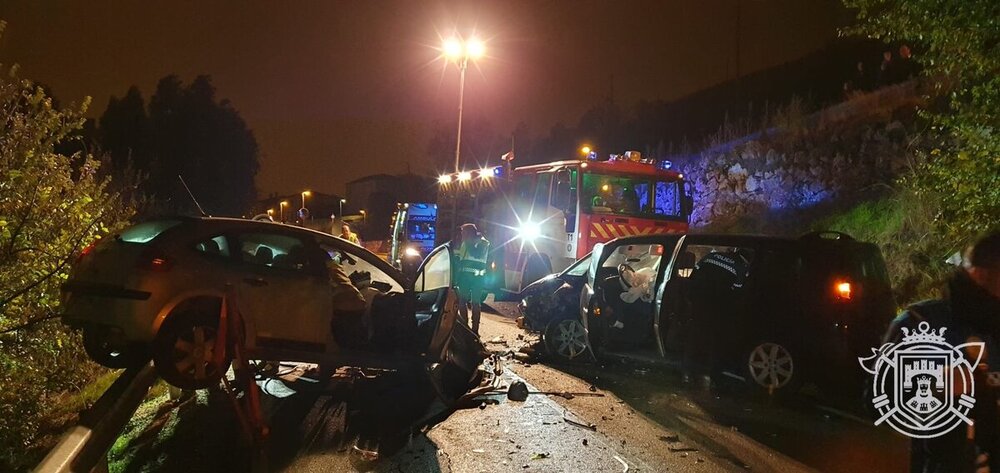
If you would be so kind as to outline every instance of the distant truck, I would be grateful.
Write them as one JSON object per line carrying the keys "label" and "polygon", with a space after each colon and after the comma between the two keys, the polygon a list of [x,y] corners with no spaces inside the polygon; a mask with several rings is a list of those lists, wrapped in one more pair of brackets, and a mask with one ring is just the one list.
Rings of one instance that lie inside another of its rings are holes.
{"label": "distant truck", "polygon": [[408,275],[415,274],[422,259],[434,249],[437,236],[437,226],[438,206],[434,203],[399,203],[393,216],[392,233],[392,243],[388,261]]}

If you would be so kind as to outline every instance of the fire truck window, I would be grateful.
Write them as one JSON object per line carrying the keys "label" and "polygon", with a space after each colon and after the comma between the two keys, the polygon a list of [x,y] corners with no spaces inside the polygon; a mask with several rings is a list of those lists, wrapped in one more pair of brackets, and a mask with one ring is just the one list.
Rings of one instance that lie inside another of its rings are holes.
{"label": "fire truck window", "polygon": [[520,175],[515,178],[515,185],[517,196],[526,200],[533,198],[533,194],[536,174],[527,174],[525,175]]}
{"label": "fire truck window", "polygon": [[658,215],[674,217],[682,217],[681,195],[679,182],[675,181],[669,182],[660,181],[656,182],[655,193],[654,212]]}
{"label": "fire truck window", "polygon": [[563,170],[556,173],[554,180],[554,187],[550,203],[551,206],[563,212],[566,219],[566,232],[574,232],[576,227],[576,209],[577,207],[576,170]]}
{"label": "fire truck window", "polygon": [[645,179],[633,178],[623,176],[603,175],[588,173],[584,175],[582,190],[582,205],[587,213],[611,213],[637,216],[651,212],[651,183]]}
{"label": "fire truck window", "polygon": [[538,177],[537,184],[535,189],[534,200],[535,207],[543,207],[548,205],[550,185],[551,183],[552,174],[540,174]]}

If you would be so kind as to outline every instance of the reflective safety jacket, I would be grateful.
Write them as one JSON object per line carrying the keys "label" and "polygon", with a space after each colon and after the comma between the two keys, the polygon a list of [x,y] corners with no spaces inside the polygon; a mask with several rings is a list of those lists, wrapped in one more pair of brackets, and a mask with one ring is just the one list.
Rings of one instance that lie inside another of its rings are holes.
{"label": "reflective safety jacket", "polygon": [[463,242],[458,252],[459,266],[459,273],[470,273],[475,276],[485,276],[489,251],[490,243],[485,237],[481,237],[477,240]]}

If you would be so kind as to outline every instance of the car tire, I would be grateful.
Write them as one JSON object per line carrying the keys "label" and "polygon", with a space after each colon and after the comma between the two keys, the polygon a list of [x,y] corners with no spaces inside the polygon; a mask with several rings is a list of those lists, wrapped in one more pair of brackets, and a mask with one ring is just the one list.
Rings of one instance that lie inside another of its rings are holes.
{"label": "car tire", "polygon": [[551,264],[547,256],[535,253],[529,256],[525,264],[524,271],[522,275],[522,289],[537,280],[552,273]]}
{"label": "car tire", "polygon": [[802,383],[801,364],[795,356],[795,352],[789,348],[787,343],[780,342],[773,340],[762,340],[751,344],[749,349],[745,351],[743,361],[747,381],[754,389],[772,396],[791,394],[797,392]]}
{"label": "car tire", "polygon": [[589,349],[586,330],[579,320],[568,318],[569,319],[554,320],[548,324],[543,335],[545,345],[550,354],[564,360],[571,361],[583,354]]}
{"label": "car tire", "polygon": [[171,316],[161,327],[154,342],[153,359],[158,375],[170,384],[183,389],[204,389],[213,386],[227,372],[232,360],[230,350],[226,350],[226,355],[221,366],[215,366],[212,362],[212,352],[218,331],[219,317],[213,314],[194,312],[187,312]]}
{"label": "car tire", "polygon": [[149,360],[149,354],[142,347],[133,344],[122,348],[114,348],[109,341],[106,330],[99,328],[88,328],[83,330],[83,343],[84,349],[90,359],[107,368],[116,369],[128,368],[140,365]]}

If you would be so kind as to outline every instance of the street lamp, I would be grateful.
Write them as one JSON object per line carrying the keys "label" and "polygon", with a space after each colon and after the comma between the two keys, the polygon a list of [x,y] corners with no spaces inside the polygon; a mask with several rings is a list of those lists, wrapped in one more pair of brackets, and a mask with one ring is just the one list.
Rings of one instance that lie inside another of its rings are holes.
{"label": "street lamp", "polygon": [[343,198],[342,197],[339,201],[339,214],[343,219],[343,204],[347,202],[347,200]]}
{"label": "street lamp", "polygon": [[288,201],[281,201],[279,204],[279,209],[280,221],[283,222],[285,221],[284,216],[284,208],[288,205]]}
{"label": "street lamp", "polygon": [[268,210],[267,208],[267,214],[269,217],[273,217],[274,210],[273,208],[269,208]]}
{"label": "street lamp", "polygon": [[362,209],[360,210],[360,214],[361,214],[363,219],[363,223],[366,223],[367,214],[366,210]]}
{"label": "street lamp", "polygon": [[459,37],[454,37],[445,41],[442,46],[442,52],[446,59],[453,61],[457,64],[460,70],[460,79],[458,117],[457,134],[455,154],[455,172],[459,172],[460,150],[464,96],[465,78],[468,65],[470,59],[474,60],[483,56],[485,52],[485,46],[483,42],[473,37],[466,41]]}
{"label": "street lamp", "polygon": [[305,209],[306,207],[306,197],[310,196],[312,191],[306,190],[301,193],[302,199],[302,208]]}
{"label": "street lamp", "polygon": [[585,145],[580,148],[580,153],[585,156],[590,154],[592,150],[590,146],[586,145]]}

